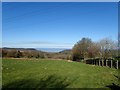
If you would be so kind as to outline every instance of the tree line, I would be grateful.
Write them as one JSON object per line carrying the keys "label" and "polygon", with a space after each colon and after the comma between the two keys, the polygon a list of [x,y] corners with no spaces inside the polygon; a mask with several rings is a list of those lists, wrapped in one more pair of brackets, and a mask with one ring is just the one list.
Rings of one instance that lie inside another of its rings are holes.
{"label": "tree line", "polygon": [[106,38],[101,40],[97,42],[93,42],[90,38],[83,38],[75,44],[72,49],[72,60],[75,61],[82,60],[88,58],[101,58],[105,59],[112,58],[119,58],[118,49],[118,43],[112,40],[113,39]]}

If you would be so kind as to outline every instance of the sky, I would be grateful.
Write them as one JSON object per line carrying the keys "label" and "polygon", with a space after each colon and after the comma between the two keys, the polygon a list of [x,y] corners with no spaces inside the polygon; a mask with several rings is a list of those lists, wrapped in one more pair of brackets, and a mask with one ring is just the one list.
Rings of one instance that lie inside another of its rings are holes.
{"label": "sky", "polygon": [[119,2],[119,0],[2,0],[2,2]]}
{"label": "sky", "polygon": [[117,41],[118,37],[118,3],[116,2],[87,2],[36,2],[15,2],[17,3],[9,2],[4,2],[2,7],[2,47],[6,47],[25,48],[72,48],[76,42],[80,40],[84,37],[91,38],[93,42],[94,41],[98,41],[102,39],[107,37]]}

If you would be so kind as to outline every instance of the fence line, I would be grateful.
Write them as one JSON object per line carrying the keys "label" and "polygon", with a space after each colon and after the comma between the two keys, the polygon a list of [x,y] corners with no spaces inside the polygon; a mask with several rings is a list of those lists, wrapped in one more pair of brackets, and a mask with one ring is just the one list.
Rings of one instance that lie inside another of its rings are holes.
{"label": "fence line", "polygon": [[119,60],[107,59],[87,59],[89,60],[85,60],[84,63],[89,64],[101,66],[104,66],[112,68],[115,67],[113,68],[119,69],[120,67],[120,61]]}

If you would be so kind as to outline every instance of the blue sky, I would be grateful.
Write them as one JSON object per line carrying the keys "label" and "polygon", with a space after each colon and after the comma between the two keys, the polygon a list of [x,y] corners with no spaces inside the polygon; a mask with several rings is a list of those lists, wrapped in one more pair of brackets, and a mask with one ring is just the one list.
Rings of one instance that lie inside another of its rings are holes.
{"label": "blue sky", "polygon": [[35,3],[31,2],[25,3],[19,3],[21,2],[15,3],[5,3],[5,2],[1,5],[3,5],[2,17],[3,21],[2,23],[3,27],[2,35],[3,39],[3,47],[13,47],[42,48],[72,48],[73,45],[82,38],[85,37],[91,38],[94,42],[107,37],[117,41],[118,38],[118,6],[116,2],[109,2],[105,3],[105,2],[101,3],[89,2],[81,3],[83,2],[75,3],[52,3],[54,2],[46,3],[39,2]]}

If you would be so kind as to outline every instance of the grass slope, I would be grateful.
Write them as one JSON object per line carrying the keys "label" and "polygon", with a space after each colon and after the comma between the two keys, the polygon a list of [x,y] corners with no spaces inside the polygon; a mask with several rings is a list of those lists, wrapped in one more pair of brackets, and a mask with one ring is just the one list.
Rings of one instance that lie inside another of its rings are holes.
{"label": "grass slope", "polygon": [[3,77],[2,75],[3,81],[3,88],[37,88],[45,88],[43,87],[50,88],[48,87],[57,88],[96,88],[104,88],[108,85],[112,84],[113,83],[117,84],[118,83],[118,79],[114,76],[117,76],[117,70],[112,68],[107,67],[103,67],[88,65],[83,63],[77,62],[69,62],[61,60],[25,60],[7,59],[3,59],[2,64],[3,62]]}

